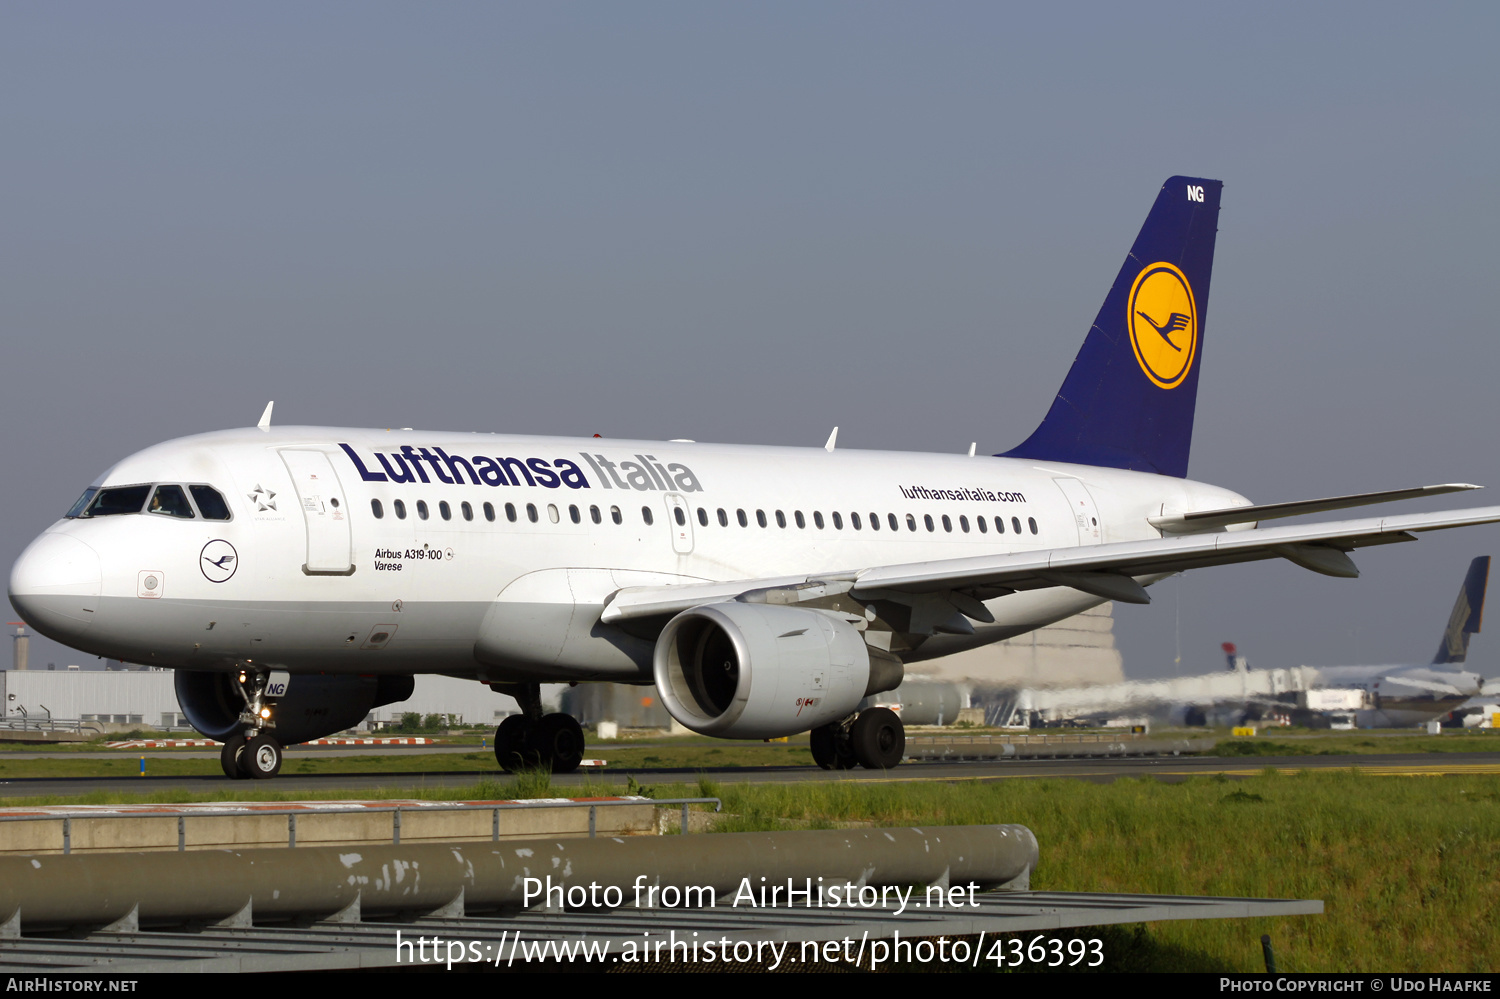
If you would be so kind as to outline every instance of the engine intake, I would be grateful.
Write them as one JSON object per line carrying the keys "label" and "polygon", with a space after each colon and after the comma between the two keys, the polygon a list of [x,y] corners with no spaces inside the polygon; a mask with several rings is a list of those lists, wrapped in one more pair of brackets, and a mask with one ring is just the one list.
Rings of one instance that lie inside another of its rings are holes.
{"label": "engine intake", "polygon": [[703,734],[729,738],[778,738],[806,731],[851,714],[865,695],[900,684],[900,664],[881,661],[873,665],[860,630],[847,620],[815,610],[771,604],[727,602],[694,607],[672,619],[660,635],[653,655],[656,686],[669,713],[684,726]]}
{"label": "engine intake", "polygon": [[[284,746],[313,740],[356,726],[373,708],[409,698],[414,690],[414,678],[407,676],[302,675],[292,675],[286,695],[276,700],[273,715],[276,739]],[[244,703],[233,687],[238,682],[235,673],[177,670],[174,679],[177,698],[190,724],[205,736],[222,741],[240,729],[239,718]]]}

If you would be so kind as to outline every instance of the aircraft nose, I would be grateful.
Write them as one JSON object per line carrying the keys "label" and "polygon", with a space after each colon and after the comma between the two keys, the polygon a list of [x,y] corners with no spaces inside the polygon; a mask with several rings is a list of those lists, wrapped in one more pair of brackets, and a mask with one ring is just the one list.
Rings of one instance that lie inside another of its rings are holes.
{"label": "aircraft nose", "polygon": [[67,534],[47,533],[35,540],[22,554],[13,567],[9,585],[10,600],[23,619],[39,633],[65,643],[76,640],[90,627],[98,609],[102,578],[100,557],[93,548]]}

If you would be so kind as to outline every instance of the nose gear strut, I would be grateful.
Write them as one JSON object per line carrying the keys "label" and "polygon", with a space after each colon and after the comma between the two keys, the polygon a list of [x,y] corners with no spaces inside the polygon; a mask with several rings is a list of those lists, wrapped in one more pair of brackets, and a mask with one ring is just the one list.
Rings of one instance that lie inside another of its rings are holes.
{"label": "nose gear strut", "polygon": [[290,678],[286,673],[261,667],[247,666],[239,671],[237,681],[231,685],[244,703],[238,720],[242,730],[226,739],[221,752],[221,768],[230,779],[268,779],[276,776],[282,764],[283,753],[281,744],[270,732],[275,729],[274,708],[280,696],[286,691]]}

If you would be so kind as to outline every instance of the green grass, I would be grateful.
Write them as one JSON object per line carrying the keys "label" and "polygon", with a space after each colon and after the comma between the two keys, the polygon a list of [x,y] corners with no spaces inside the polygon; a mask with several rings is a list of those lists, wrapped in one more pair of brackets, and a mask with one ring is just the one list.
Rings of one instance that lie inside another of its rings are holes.
{"label": "green grass", "polygon": [[1493,971],[1500,938],[1500,780],[1489,776],[1426,778],[1378,777],[1342,771],[1260,776],[1241,780],[1197,778],[1178,784],[1123,779],[1106,786],[1059,779],[962,784],[893,784],[734,785],[658,788],[658,793],[708,792],[725,800],[723,831],[832,826],[854,823],[917,825],[1017,822],[1032,828],[1041,843],[1041,860],[1031,882],[1035,889],[1323,899],[1325,915],[1271,919],[1165,922],[1106,934],[1106,969],[1263,971],[1259,936],[1270,933],[1282,971]]}
{"label": "green grass", "polygon": [[1376,754],[1500,752],[1500,731],[1471,729],[1434,736],[1412,730],[1390,730],[1311,734],[1292,731],[1271,730],[1252,738],[1221,738],[1211,755],[1222,756],[1371,755]]}
{"label": "green grass", "polygon": [[[1500,776],[1394,777],[1339,770],[1277,775],[1273,770],[1245,779],[1195,778],[1175,784],[1125,778],[1106,785],[1065,779],[889,783],[718,784],[705,774],[692,783],[641,785],[632,780],[628,790],[661,798],[705,796],[724,799],[723,832],[872,825],[941,825],[1016,822],[1032,828],[1042,847],[1033,888],[1057,890],[1323,899],[1325,915],[1269,919],[1172,922],[1062,933],[1105,940],[1106,970],[1260,971],[1260,934],[1270,933],[1282,971],[1493,971],[1500,944]],[[616,794],[621,788],[600,783],[554,787],[546,773],[525,773],[501,779],[486,777],[467,787],[401,787],[327,794],[329,798],[463,800]],[[306,794],[227,783],[215,794],[98,795],[0,800],[7,805],[196,801],[290,801]]]}

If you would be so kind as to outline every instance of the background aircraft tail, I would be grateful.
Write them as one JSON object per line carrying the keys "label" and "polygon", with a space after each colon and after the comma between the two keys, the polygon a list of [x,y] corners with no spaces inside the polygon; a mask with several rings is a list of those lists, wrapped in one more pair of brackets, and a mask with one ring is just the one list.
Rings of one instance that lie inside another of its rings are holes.
{"label": "background aircraft tail", "polygon": [[1472,560],[1451,614],[1436,656],[1431,663],[1436,664],[1464,663],[1471,635],[1480,631],[1483,607],[1491,556],[1481,556]]}
{"label": "background aircraft tail", "polygon": [[1220,181],[1176,176],[1165,182],[1046,418],[1025,442],[1002,456],[1086,464],[1186,477],[1222,185]]}

